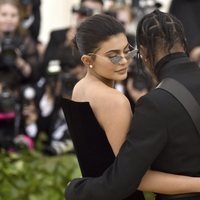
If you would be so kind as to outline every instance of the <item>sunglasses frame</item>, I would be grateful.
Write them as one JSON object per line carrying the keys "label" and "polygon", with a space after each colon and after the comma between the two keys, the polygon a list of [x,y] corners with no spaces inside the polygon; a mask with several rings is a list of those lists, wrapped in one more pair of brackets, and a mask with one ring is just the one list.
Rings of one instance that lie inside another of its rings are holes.
{"label": "sunglasses frame", "polygon": [[133,50],[129,50],[128,53],[127,52],[125,56],[117,55],[111,58],[110,58],[106,56],[101,55],[93,53],[90,53],[88,54],[89,56],[94,55],[101,57],[107,58],[109,59],[111,63],[115,65],[120,64],[120,61],[124,58],[128,61],[132,58],[133,58],[137,55],[138,51],[136,48],[135,50],[133,46],[129,44],[130,47],[134,49]]}

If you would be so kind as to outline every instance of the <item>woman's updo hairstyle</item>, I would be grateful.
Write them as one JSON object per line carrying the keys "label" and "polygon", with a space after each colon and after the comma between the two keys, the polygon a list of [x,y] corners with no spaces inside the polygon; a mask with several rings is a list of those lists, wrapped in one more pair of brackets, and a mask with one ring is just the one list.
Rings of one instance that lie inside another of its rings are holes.
{"label": "woman's updo hairstyle", "polygon": [[80,25],[77,29],[77,32],[74,39],[74,44],[76,48],[77,48],[81,55],[95,52],[98,48],[101,42],[103,42],[107,40],[112,36],[120,33],[124,33],[125,35],[125,31],[121,23],[111,16],[103,14],[97,14],[99,15],[95,15],[88,18],[83,22]]}

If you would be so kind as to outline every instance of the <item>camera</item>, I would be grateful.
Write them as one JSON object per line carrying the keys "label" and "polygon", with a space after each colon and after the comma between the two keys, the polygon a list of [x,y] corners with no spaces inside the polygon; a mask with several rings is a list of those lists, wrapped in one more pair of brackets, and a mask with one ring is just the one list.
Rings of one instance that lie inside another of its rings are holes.
{"label": "camera", "polygon": [[74,87],[78,81],[76,77],[75,77],[69,73],[65,73],[67,72],[63,73],[62,78],[61,76],[62,86],[63,86],[62,89],[62,93],[69,97],[71,97],[72,93]]}
{"label": "camera", "polygon": [[139,7],[141,10],[144,16],[144,14],[147,14],[151,12],[155,9],[158,8],[158,9],[162,7],[162,5],[159,1],[155,0],[139,0]]}
{"label": "camera", "polygon": [[139,58],[135,58],[135,62],[132,62],[129,67],[128,77],[132,78],[133,80],[133,87],[140,91],[144,90],[145,89],[150,90],[153,86],[153,81],[151,75],[146,71],[144,66]]}
{"label": "camera", "polygon": [[54,80],[58,79],[59,75],[61,71],[60,61],[58,60],[50,60],[48,64],[46,73],[47,77],[47,79],[51,79]]}
{"label": "camera", "polygon": [[88,17],[98,13],[97,11],[87,7],[83,6],[78,7],[74,6],[72,9],[72,13],[78,13],[80,15]]}
{"label": "camera", "polygon": [[20,0],[20,3],[23,5],[28,5],[32,4],[32,0]]}
{"label": "camera", "polygon": [[1,42],[1,46],[0,59],[1,63],[0,65],[0,69],[4,69],[4,70],[11,67],[15,66],[16,54],[16,38],[10,33],[5,33],[3,40]]}
{"label": "camera", "polygon": [[55,91],[56,86],[58,82],[60,79],[61,74],[61,70],[60,61],[58,60],[50,60],[47,67],[46,75],[45,80],[46,78],[46,86],[47,84],[49,88],[50,87],[52,93],[56,92]]}
{"label": "camera", "polygon": [[144,73],[140,71],[139,72],[134,69],[133,70],[128,73],[130,73],[130,77],[134,78],[133,79],[133,87],[140,91],[144,89],[147,89],[147,85],[148,85],[146,77]]}
{"label": "camera", "polygon": [[75,77],[68,71],[70,71],[70,67],[69,69],[62,69],[66,67],[63,66],[67,63],[62,62],[59,60],[53,60],[49,62],[47,69],[47,75],[46,77],[47,85],[50,86],[51,90],[55,92],[56,85],[59,80],[62,86],[62,92],[69,96],[72,94],[73,87],[74,87],[77,82],[78,81],[76,77]]}
{"label": "camera", "polygon": [[36,95],[36,91],[35,90],[32,86],[26,85],[26,86],[22,88],[22,96],[21,98],[22,106],[27,106],[31,105],[31,104],[35,99]]}
{"label": "camera", "polygon": [[[15,111],[15,99],[11,93],[8,89],[4,89],[7,87],[3,87],[3,89],[1,93],[0,94],[0,112],[3,113],[14,113]],[[0,119],[5,119],[1,116],[2,118]],[[11,118],[11,115],[10,116]]]}

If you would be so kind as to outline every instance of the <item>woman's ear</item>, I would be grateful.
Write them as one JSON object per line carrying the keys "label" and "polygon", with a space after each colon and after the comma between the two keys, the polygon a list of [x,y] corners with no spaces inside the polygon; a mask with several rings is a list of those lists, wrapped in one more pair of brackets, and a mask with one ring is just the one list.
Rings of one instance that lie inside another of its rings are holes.
{"label": "woman's ear", "polygon": [[84,65],[88,66],[92,64],[92,60],[91,56],[87,55],[83,55],[81,58],[81,60],[84,64]]}

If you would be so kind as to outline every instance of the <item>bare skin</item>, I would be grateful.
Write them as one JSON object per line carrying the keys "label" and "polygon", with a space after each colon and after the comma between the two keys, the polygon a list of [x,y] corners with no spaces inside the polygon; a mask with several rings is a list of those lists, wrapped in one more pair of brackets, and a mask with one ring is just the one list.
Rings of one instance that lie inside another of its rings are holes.
{"label": "bare skin", "polygon": [[[85,77],[77,83],[73,91],[72,100],[80,102],[89,102],[92,109],[99,123],[104,130],[115,155],[117,155],[121,146],[125,140],[132,118],[132,113],[129,101],[124,95],[113,88],[114,82],[125,79],[127,75],[128,62],[124,57],[118,65],[113,65],[105,55],[112,50],[117,50],[118,54],[122,55],[126,53],[127,40],[124,34],[119,34],[114,36],[113,36],[106,41],[101,43],[98,54],[106,58],[105,59],[99,56],[98,55],[94,61],[89,55],[83,55],[82,60],[87,67],[88,65],[88,70]],[[161,172],[148,170],[144,176],[139,186],[138,190],[167,194],[174,194],[194,192],[200,192],[200,179],[191,177],[169,174]]]}

